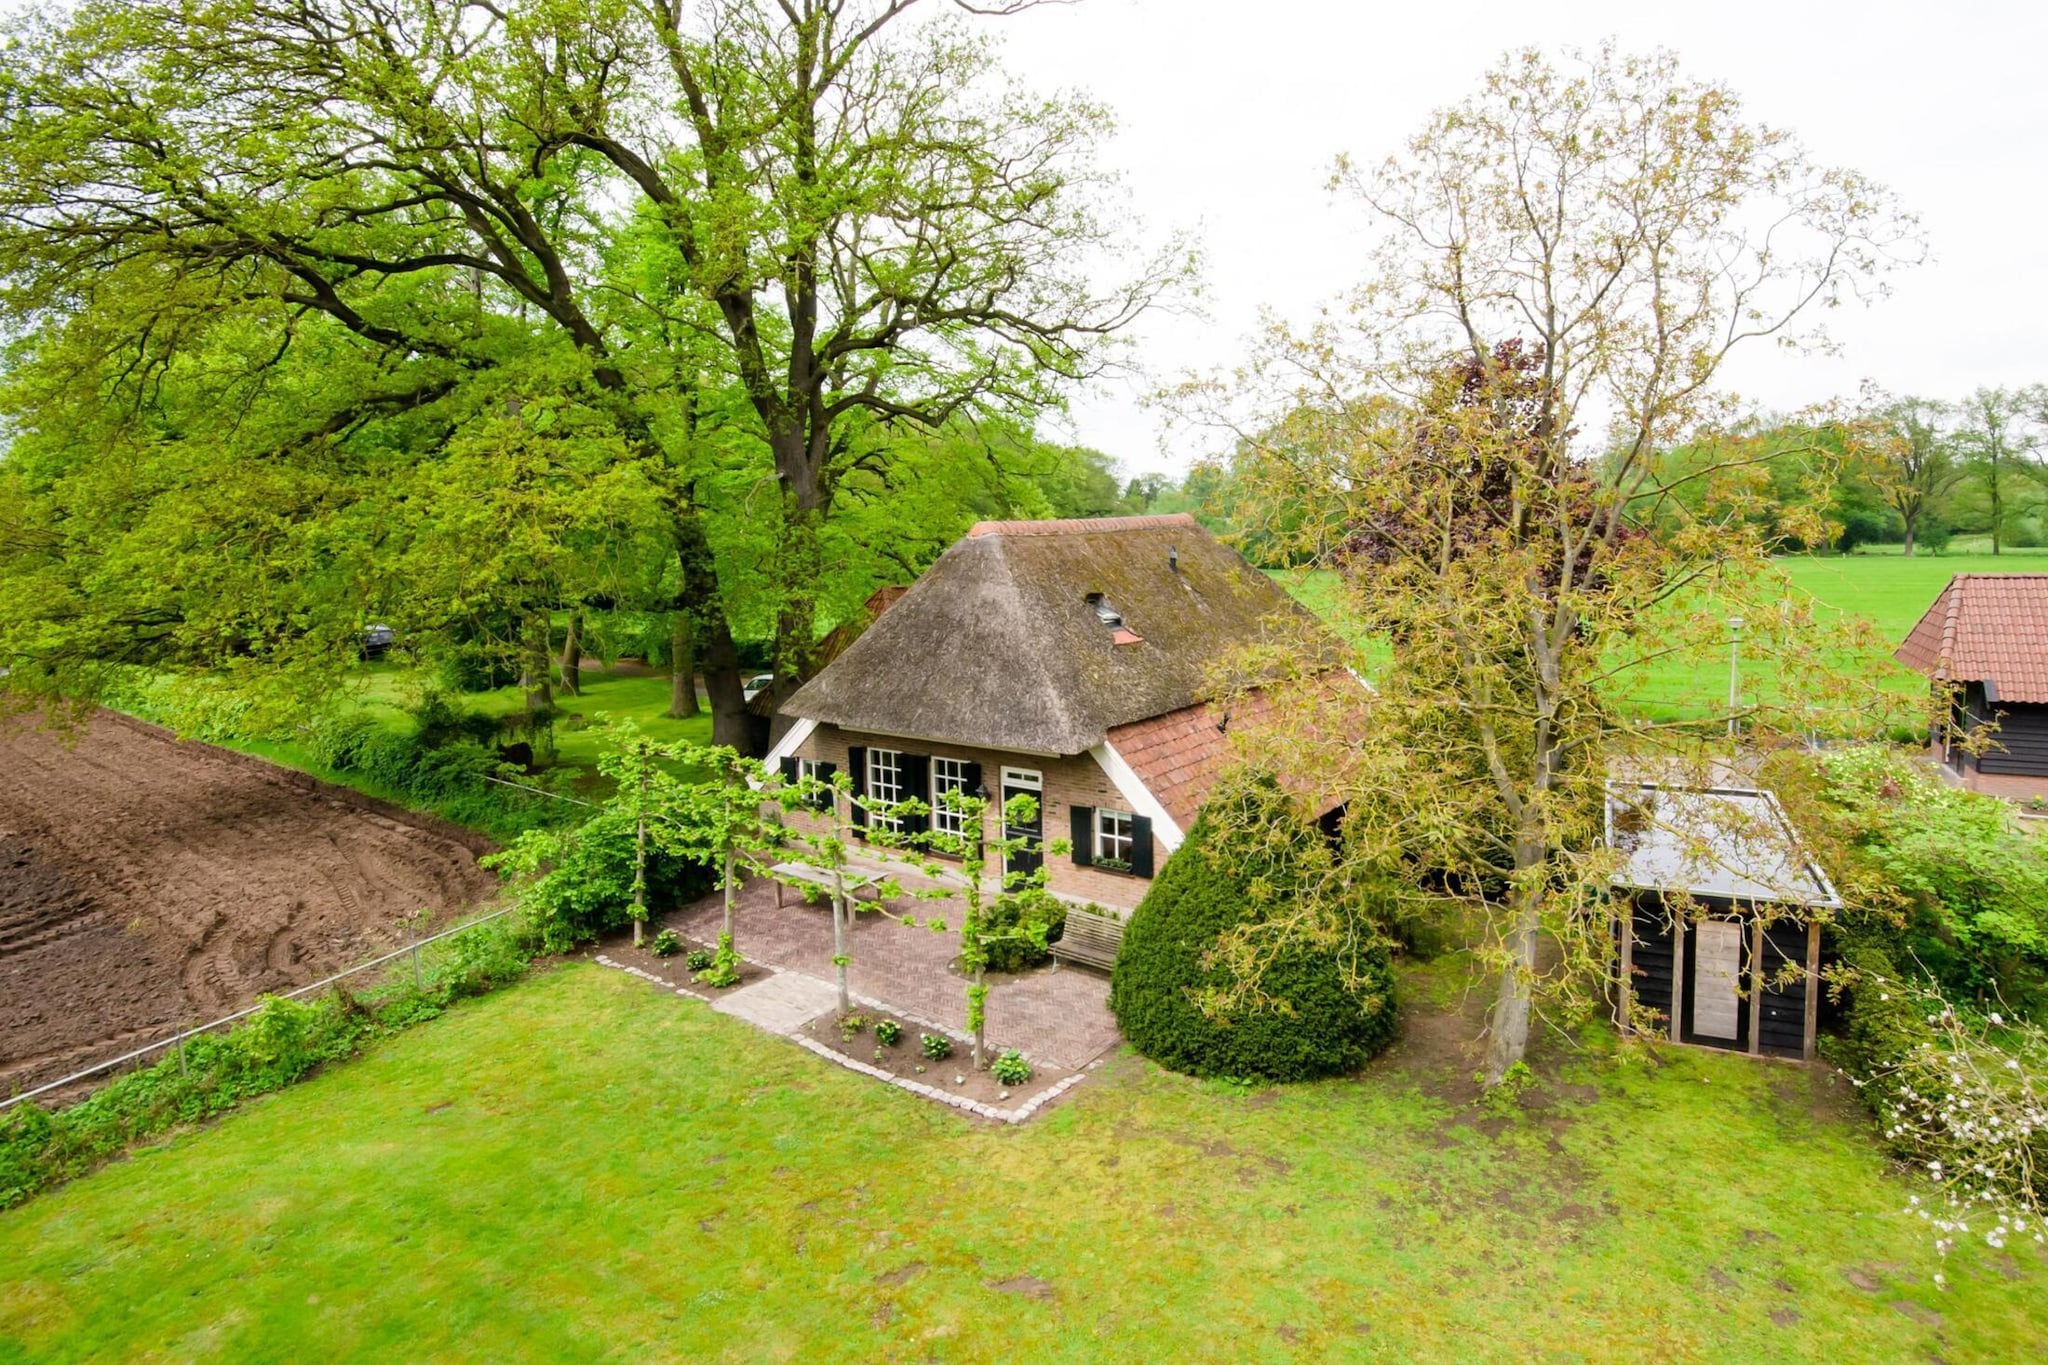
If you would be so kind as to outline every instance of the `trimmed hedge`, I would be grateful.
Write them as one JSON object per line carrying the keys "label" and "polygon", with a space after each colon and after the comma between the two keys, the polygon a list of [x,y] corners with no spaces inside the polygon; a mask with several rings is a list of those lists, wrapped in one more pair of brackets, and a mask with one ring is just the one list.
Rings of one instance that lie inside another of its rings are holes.
{"label": "trimmed hedge", "polygon": [[1110,1006],[1125,1037],[1141,1052],[1171,1069],[1198,1076],[1293,1081],[1354,1071],[1391,1041],[1395,1018],[1393,977],[1385,945],[1344,948],[1296,938],[1280,948],[1265,969],[1258,987],[1267,1000],[1258,1007],[1213,1017],[1197,1004],[1203,993],[1229,984],[1225,968],[1204,961],[1224,933],[1265,916],[1261,906],[1286,903],[1307,860],[1326,855],[1313,828],[1299,823],[1276,790],[1255,785],[1233,798],[1232,828],[1226,832],[1205,812],[1167,864],[1128,923],[1112,981]]}

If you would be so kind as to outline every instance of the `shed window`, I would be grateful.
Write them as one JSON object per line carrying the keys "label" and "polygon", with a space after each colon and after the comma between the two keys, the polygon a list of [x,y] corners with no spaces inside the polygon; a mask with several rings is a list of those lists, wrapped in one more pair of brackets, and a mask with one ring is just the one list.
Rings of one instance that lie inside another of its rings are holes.
{"label": "shed window", "polygon": [[[905,800],[903,756],[899,751],[870,748],[867,754],[867,777],[866,790],[872,806],[883,807]],[[871,812],[868,818],[871,826],[895,832],[902,829],[902,820]]]}
{"label": "shed window", "polygon": [[959,792],[963,797],[971,796],[969,764],[963,760],[936,757],[931,760],[931,828],[934,833],[963,840],[970,835],[969,817],[965,812],[949,807],[946,802],[947,792]]}
{"label": "shed window", "polygon": [[1132,865],[1133,831],[1132,815],[1127,812],[1098,808],[1094,816],[1094,866],[1130,871]]}

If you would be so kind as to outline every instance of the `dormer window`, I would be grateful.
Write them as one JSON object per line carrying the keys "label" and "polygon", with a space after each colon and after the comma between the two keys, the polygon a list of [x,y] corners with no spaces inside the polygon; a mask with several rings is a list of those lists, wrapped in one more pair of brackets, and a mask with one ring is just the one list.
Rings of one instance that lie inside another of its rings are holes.
{"label": "dormer window", "polygon": [[1113,644],[1119,646],[1143,643],[1142,637],[1126,626],[1119,610],[1100,591],[1086,594],[1086,601],[1095,613],[1100,624],[1110,631]]}

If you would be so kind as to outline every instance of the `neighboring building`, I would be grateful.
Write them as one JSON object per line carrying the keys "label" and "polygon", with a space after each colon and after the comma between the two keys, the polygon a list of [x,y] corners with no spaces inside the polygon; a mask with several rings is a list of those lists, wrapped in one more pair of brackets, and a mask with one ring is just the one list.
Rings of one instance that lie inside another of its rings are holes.
{"label": "neighboring building", "polygon": [[[1950,716],[1932,738],[1941,759],[1970,785],[2010,795],[2030,795],[2040,784],[2011,780],[2048,776],[2048,574],[1956,574],[1894,654],[1899,661],[1929,675],[1933,686],[1951,691]],[[1960,740],[1987,724],[1995,724],[1981,753],[1970,753]]]}
{"label": "neighboring building", "polygon": [[1637,1005],[1654,1011],[1671,1040],[1757,1054],[1811,1059],[1817,1033],[1822,922],[1842,904],[1823,871],[1805,855],[1778,800],[1768,791],[1738,787],[1699,787],[1615,781],[1607,789],[1607,841],[1625,858],[1612,883],[1629,908],[1619,922],[1619,1020],[1626,1032]]}
{"label": "neighboring building", "polygon": [[[1121,911],[1136,907],[1158,867],[1180,844],[1220,766],[1233,717],[1217,699],[1214,672],[1252,645],[1274,645],[1288,667],[1257,673],[1248,680],[1334,671],[1335,643],[1285,591],[1185,515],[978,524],[779,709],[794,722],[768,756],[786,772],[849,773],[855,791],[874,798],[933,802],[948,788],[986,795],[997,810],[1020,791],[1039,798],[1039,828],[1008,833],[1071,839],[1072,851],[1048,867],[1047,886],[1061,897]],[[1255,690],[1234,706],[1240,725],[1267,712],[1274,694]]]}

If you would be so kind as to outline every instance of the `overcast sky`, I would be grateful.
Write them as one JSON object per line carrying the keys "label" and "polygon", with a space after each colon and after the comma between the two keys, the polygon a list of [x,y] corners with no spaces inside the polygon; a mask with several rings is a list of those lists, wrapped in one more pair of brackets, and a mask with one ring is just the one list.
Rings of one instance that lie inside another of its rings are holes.
{"label": "overcast sky", "polygon": [[[1979,384],[2048,381],[2048,217],[2048,5],[1723,0],[1719,3],[1383,4],[1334,0],[1085,0],[1000,21],[1010,67],[1037,88],[1077,86],[1115,108],[1121,128],[1108,148],[1150,230],[1193,229],[1205,251],[1205,319],[1159,315],[1142,324],[1138,352],[1157,377],[1233,361],[1263,305],[1298,319],[1361,276],[1362,210],[1324,192],[1331,161],[1340,150],[1374,162],[1395,150],[1432,109],[1464,98],[1501,51],[1526,44],[1591,47],[1610,35],[1628,50],[1671,47],[1694,76],[1729,82],[1754,118],[1797,132],[1821,161],[1854,167],[1890,185],[1923,220],[1933,260],[1893,278],[1893,295],[1868,309],[1849,305],[1828,319],[1842,356],[1798,358],[1764,347],[1729,368],[1731,386],[1767,406],[1790,409],[1852,391],[1865,375],[1896,391],[1955,398]],[[1137,402],[1137,386],[1107,382],[1075,402],[1070,435],[1112,454],[1127,468],[1182,472],[1195,452],[1184,443],[1162,448],[1164,422]]]}

